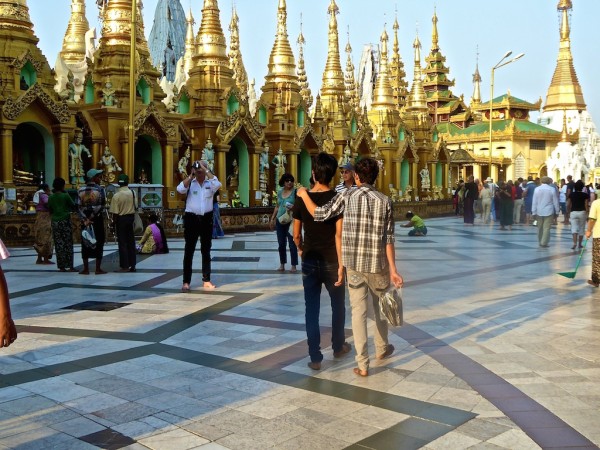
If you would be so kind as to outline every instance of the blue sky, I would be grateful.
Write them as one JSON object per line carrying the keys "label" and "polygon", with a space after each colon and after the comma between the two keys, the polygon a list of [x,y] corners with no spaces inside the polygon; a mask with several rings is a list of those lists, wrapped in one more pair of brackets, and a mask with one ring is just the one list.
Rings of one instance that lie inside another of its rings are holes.
{"label": "blue sky", "polygon": [[[513,95],[534,103],[541,96],[544,101],[556,63],[559,39],[557,0],[401,0],[336,0],[340,10],[339,18],[341,65],[345,67],[346,55],[344,51],[349,26],[354,63],[357,67],[363,44],[378,43],[385,24],[391,40],[396,4],[398,11],[400,50],[410,85],[412,81],[414,55],[412,45],[417,32],[422,43],[422,64],[431,47],[432,14],[437,7],[440,47],[450,71],[450,78],[455,79],[454,94],[463,95],[468,103],[473,91],[472,76],[479,50],[479,67],[482,78],[482,97],[485,102],[490,94],[490,71],[507,50],[512,50],[515,55],[522,52],[526,54],[522,59],[496,71],[494,96],[510,90]],[[600,73],[600,60],[595,43],[600,40],[600,29],[596,23],[600,13],[600,0],[573,0],[571,41],[575,67],[589,111],[596,121],[600,121],[600,97],[594,83]],[[267,65],[276,30],[277,0],[235,0],[239,18],[242,56],[250,78],[255,78],[258,92],[267,72]],[[306,39],[305,60],[311,89],[315,95],[320,86],[327,55],[328,7],[330,0],[287,0],[289,40],[297,56],[296,39],[300,29],[300,17],[303,16],[303,33]],[[29,0],[28,4],[35,34],[40,40],[39,45],[52,67],[60,50],[70,13],[71,0]],[[147,36],[151,30],[157,0],[144,0],[144,23]],[[186,12],[191,9],[196,21],[196,33],[201,19],[202,0],[180,0]],[[228,28],[233,0],[220,0],[219,4],[224,32],[229,38]],[[96,0],[86,0],[88,21],[98,29]]]}

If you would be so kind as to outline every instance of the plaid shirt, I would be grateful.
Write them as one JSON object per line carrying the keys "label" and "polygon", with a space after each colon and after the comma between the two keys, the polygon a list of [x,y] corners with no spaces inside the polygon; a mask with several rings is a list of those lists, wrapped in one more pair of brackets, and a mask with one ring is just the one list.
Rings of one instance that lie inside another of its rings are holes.
{"label": "plaid shirt", "polygon": [[316,208],[314,217],[316,221],[323,221],[341,214],[344,216],[342,234],[342,260],[344,266],[353,270],[364,273],[379,273],[387,268],[386,245],[395,242],[392,206],[389,198],[368,185],[364,185],[348,190],[341,194],[337,194],[330,202],[323,206]]}
{"label": "plaid shirt", "polygon": [[82,219],[88,218],[92,216],[97,217],[101,214],[106,204],[106,195],[103,187],[92,182],[78,189],[77,203],[79,214]]}

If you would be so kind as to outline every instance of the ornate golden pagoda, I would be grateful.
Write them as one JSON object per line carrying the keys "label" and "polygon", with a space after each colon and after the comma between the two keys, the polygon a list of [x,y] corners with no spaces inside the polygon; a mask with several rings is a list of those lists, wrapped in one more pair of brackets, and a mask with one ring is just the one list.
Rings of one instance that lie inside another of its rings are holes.
{"label": "ornate golden pagoda", "polygon": [[360,113],[359,99],[358,96],[357,84],[355,78],[355,67],[352,60],[352,48],[350,42],[350,35],[349,30],[347,31],[348,39],[345,49],[347,56],[345,76],[345,90],[349,105],[352,111]]}
{"label": "ornate golden pagoda", "polygon": [[339,49],[338,27],[336,15],[340,12],[335,0],[331,0],[328,11],[330,17],[328,28],[328,46],[327,59],[322,78],[321,95],[321,100],[324,112],[331,120],[338,112],[338,107],[340,99],[346,104],[345,93],[344,74],[342,70]]}
{"label": "ornate golden pagoda", "polygon": [[230,62],[230,66],[234,73],[234,78],[241,95],[247,97],[249,85],[248,84],[248,76],[244,64],[240,48],[239,33],[239,18],[235,6],[232,11],[231,21],[229,26],[230,36],[230,50],[229,54]]}
{"label": "ornate golden pagoda", "polygon": [[304,54],[304,46],[306,42],[304,36],[302,32],[302,20],[300,26],[300,31],[299,35],[297,39],[298,49],[298,68],[297,70],[298,80],[301,87],[301,91],[300,92],[305,102],[308,110],[312,106],[313,100],[312,92],[309,85],[307,74],[305,69]]}
{"label": "ornate golden pagoda", "polygon": [[577,77],[573,63],[573,59],[571,51],[570,32],[570,13],[573,7],[571,0],[560,0],[557,6],[557,9],[561,17],[560,22],[560,43],[557,63],[550,86],[547,91],[546,102],[543,108],[544,111],[555,111],[564,109],[581,111],[587,109],[583,96],[582,90]]}
{"label": "ornate golden pagoda", "polygon": [[459,98],[452,93],[451,88],[454,84],[454,80],[452,80],[448,77],[450,70],[445,66],[446,59],[441,52],[439,45],[438,20],[437,14],[434,10],[432,21],[432,44],[430,54],[425,58],[426,66],[424,70],[425,76],[423,83],[423,88],[427,96],[427,102],[432,119],[435,124],[452,122],[462,128],[466,127],[471,120],[471,114],[461,97]]}
{"label": "ornate golden pagoda", "polygon": [[[428,196],[430,187],[425,187],[421,185],[423,179],[416,176],[425,169],[432,173],[433,166],[430,162],[434,154],[433,138],[434,128],[427,102],[427,98],[422,81],[421,54],[421,44],[417,35],[413,44],[414,52],[414,73],[412,86],[402,118],[406,126],[405,132],[408,136],[404,159],[412,162],[410,179],[417,195],[422,199]],[[437,183],[431,178],[434,185]],[[444,185],[443,180],[439,185]]]}
{"label": "ornate golden pagoda", "polygon": [[62,49],[59,56],[68,64],[75,64],[84,60],[86,55],[86,47],[85,36],[89,29],[89,23],[85,14],[85,0],[72,0],[71,9],[71,14],[68,26],[63,40]]}
{"label": "ornate golden pagoda", "polygon": [[[0,180],[8,187],[23,178],[30,179],[35,184],[33,176],[43,172],[49,180],[68,166],[67,156],[68,136],[74,126],[73,116],[66,103],[60,101],[54,89],[55,81],[47,60],[37,46],[38,40],[34,33],[26,0],[0,0],[0,42],[2,42],[2,52],[0,59],[0,135],[2,135],[0,157]],[[53,164],[45,161],[44,152],[35,151],[27,146],[27,138],[33,135],[38,136],[40,140],[54,143],[54,157]]]}
{"label": "ornate golden pagoda", "polygon": [[397,109],[402,110],[406,103],[406,98],[408,94],[408,84],[405,78],[406,74],[404,68],[404,64],[400,55],[400,49],[398,35],[399,25],[396,16],[393,26],[394,34],[394,38],[392,55],[390,59],[389,68],[390,80]]}

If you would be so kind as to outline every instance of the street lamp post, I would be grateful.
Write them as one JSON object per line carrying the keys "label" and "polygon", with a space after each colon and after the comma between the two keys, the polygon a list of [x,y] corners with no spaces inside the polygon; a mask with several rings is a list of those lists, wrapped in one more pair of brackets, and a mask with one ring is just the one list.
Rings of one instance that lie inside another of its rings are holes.
{"label": "street lamp post", "polygon": [[491,70],[490,93],[489,116],[489,162],[488,167],[489,177],[492,178],[492,130],[492,117],[493,109],[494,87],[494,78],[495,70],[499,68],[509,64],[519,59],[524,56],[524,52],[518,55],[507,61],[506,60],[513,52],[508,50],[502,58]]}

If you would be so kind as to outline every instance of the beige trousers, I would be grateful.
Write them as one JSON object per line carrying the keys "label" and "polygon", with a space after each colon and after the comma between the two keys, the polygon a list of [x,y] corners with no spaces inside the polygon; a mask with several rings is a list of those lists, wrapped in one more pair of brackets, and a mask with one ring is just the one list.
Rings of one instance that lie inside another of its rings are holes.
{"label": "beige trousers", "polygon": [[381,355],[387,350],[388,340],[388,323],[381,315],[379,307],[379,295],[387,290],[390,280],[388,271],[378,274],[357,272],[351,269],[347,269],[347,273],[349,296],[352,314],[352,326],[355,350],[356,350],[356,361],[360,370],[368,370],[369,366],[368,340],[367,325],[367,316],[369,296],[372,304],[375,322],[376,326],[374,338],[376,351],[376,355]]}

